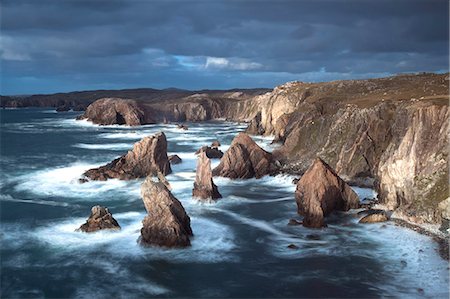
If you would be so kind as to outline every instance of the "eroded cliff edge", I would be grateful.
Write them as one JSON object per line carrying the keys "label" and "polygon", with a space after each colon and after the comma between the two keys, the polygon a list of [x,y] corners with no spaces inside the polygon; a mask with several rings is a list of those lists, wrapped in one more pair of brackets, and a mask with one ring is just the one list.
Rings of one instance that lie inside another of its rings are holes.
{"label": "eroded cliff edge", "polygon": [[358,184],[373,185],[379,194],[380,201],[390,209],[395,210],[413,222],[422,222],[441,223],[442,209],[449,210],[448,204],[437,206],[449,196],[448,175],[448,153],[449,119],[448,74],[419,74],[367,80],[338,81],[325,83],[312,83],[292,82],[278,87],[271,93],[254,98],[260,108],[254,118],[249,128],[252,133],[275,135],[275,139],[281,143],[281,147],[273,154],[282,162],[284,171],[302,174],[317,155],[321,157],[343,177],[347,180]]}

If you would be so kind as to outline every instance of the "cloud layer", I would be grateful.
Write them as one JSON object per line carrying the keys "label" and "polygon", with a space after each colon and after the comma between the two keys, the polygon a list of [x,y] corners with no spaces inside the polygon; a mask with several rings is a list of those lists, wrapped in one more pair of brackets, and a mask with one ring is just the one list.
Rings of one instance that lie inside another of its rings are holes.
{"label": "cloud layer", "polygon": [[404,72],[448,71],[448,1],[426,0],[290,1],[259,1],[255,0],[229,1],[82,1],[39,1],[3,0],[1,4],[1,30],[0,51],[2,75],[1,94],[42,93],[75,90],[144,87],[174,87],[190,89],[248,87],[271,87],[289,80],[320,81],[338,79],[372,77]]}

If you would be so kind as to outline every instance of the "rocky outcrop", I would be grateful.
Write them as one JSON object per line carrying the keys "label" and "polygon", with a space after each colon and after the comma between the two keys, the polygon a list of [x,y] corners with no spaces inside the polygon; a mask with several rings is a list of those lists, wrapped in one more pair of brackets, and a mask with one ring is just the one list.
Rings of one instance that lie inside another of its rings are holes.
{"label": "rocky outcrop", "polygon": [[211,160],[207,157],[206,152],[202,151],[198,156],[196,174],[196,178],[194,184],[193,192],[192,193],[193,197],[198,198],[204,200],[212,199],[213,200],[218,199],[222,197],[213,181],[211,167]]}
{"label": "rocky outcrop", "polygon": [[359,199],[355,192],[341,179],[329,165],[318,157],[301,178],[297,184],[295,195],[299,214],[304,216],[303,225],[307,227],[318,228],[325,226],[324,218],[334,211],[347,211],[351,209],[359,207]]}
{"label": "rocky outcrop", "polygon": [[386,212],[384,211],[377,211],[370,213],[359,220],[359,223],[372,223],[385,222],[389,220],[389,218]]}
{"label": "rocky outcrop", "polygon": [[222,158],[219,165],[213,170],[213,175],[226,177],[234,179],[260,178],[265,175],[270,174],[276,171],[276,167],[271,153],[267,152],[260,147],[245,133],[239,133],[233,140],[230,147],[226,152]]}
{"label": "rocky outcrop", "polygon": [[197,155],[203,152],[204,152],[209,159],[219,159],[223,157],[223,152],[221,151],[216,147],[203,146],[198,150],[197,150],[195,154]]}
{"label": "rocky outcrop", "polygon": [[121,228],[118,223],[114,218],[107,208],[97,205],[91,208],[91,213],[85,224],[81,225],[78,231],[87,232],[94,232],[100,230],[108,229],[112,229],[116,230]]}
{"label": "rocky outcrop", "polygon": [[151,121],[145,119],[144,110],[136,101],[128,99],[112,98],[103,98],[105,99],[100,99],[88,106],[84,114],[77,118],[80,119],[86,119],[100,125],[111,125],[115,124],[122,125],[137,126],[146,123],[151,123]]}
{"label": "rocky outcrop", "polygon": [[105,180],[113,178],[117,178],[123,180],[127,180],[145,177],[149,175],[154,175],[160,172],[164,175],[171,173],[171,169],[167,154],[167,142],[165,134],[161,132],[153,136],[146,137],[134,144],[133,149],[126,154],[101,167],[88,170],[83,174],[85,178],[92,180]]}
{"label": "rocky outcrop", "polygon": [[182,163],[182,159],[177,155],[171,155],[169,156],[168,157],[169,163],[173,165]]}
{"label": "rocky outcrop", "polygon": [[150,246],[175,247],[183,247],[190,246],[190,238],[193,234],[190,224],[190,219],[182,205],[172,194],[162,182],[154,182],[149,175],[141,186],[141,195],[148,214],[144,219],[139,240],[140,244]]}

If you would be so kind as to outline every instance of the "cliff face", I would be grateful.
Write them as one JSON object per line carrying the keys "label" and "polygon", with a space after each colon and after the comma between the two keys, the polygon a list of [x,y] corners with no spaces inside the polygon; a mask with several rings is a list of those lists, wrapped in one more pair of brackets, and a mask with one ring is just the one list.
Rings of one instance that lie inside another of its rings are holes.
{"label": "cliff face", "polygon": [[274,90],[272,94],[260,96],[260,120],[254,119],[249,128],[256,128],[265,134],[273,134],[282,144],[279,150],[273,154],[283,162],[285,172],[303,173],[317,155],[321,157],[345,179],[360,184],[375,185],[382,202],[415,221],[439,222],[441,217],[437,206],[449,196],[448,177],[448,137],[450,132],[448,122],[450,110],[448,104],[448,75],[402,76],[372,80],[346,81],[313,84],[297,83],[290,83]]}

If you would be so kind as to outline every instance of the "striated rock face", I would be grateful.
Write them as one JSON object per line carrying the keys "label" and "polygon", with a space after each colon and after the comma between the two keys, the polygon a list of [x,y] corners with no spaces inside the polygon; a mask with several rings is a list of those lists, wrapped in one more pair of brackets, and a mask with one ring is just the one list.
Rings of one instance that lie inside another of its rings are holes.
{"label": "striated rock face", "polygon": [[88,106],[84,114],[77,119],[86,119],[100,125],[110,125],[114,124],[134,126],[140,125],[145,123],[149,123],[149,121],[145,119],[143,108],[134,100],[115,98],[104,98],[96,101]]}
{"label": "striated rock face", "polygon": [[203,146],[198,150],[197,150],[195,154],[197,155],[203,152],[205,153],[208,158],[213,159],[219,159],[223,157],[223,152],[221,151],[216,147]]}
{"label": "striated rock face", "polygon": [[190,224],[190,219],[180,202],[172,194],[162,182],[154,182],[149,175],[141,186],[141,195],[148,214],[144,219],[139,242],[143,245],[150,245],[166,247],[183,247],[190,246],[190,238],[193,234]]}
{"label": "striated rock face", "polygon": [[111,214],[106,207],[103,207],[98,205],[93,207],[92,207],[90,216],[89,217],[85,224],[81,225],[78,231],[87,232],[94,232],[99,230],[108,229],[120,229],[118,222],[113,218]]}
{"label": "striated rock face", "polygon": [[378,211],[376,212],[370,213],[370,214],[365,216],[359,220],[359,223],[372,223],[385,222],[389,220],[389,218],[386,213],[387,212],[382,211]]}
{"label": "striated rock face", "polygon": [[[282,162],[284,171],[300,174],[304,172],[317,155],[325,159],[342,178],[357,184],[375,187],[379,195],[380,202],[410,218],[433,223],[439,223],[444,219],[437,205],[448,197],[448,144],[450,110],[448,104],[448,82],[445,75],[422,74],[400,76],[369,80],[340,81],[314,84],[295,82],[284,85],[267,97],[266,102],[261,102],[261,116],[260,127],[268,134],[274,134],[282,144],[281,148],[273,152],[274,157]],[[284,114],[271,114],[270,117],[262,113],[263,107],[270,107],[275,97],[285,97],[287,103],[293,99],[293,106],[286,107]]]}
{"label": "striated rock face", "polygon": [[245,179],[254,177],[259,178],[265,175],[273,173],[276,169],[271,154],[265,151],[260,147],[245,133],[239,133],[233,140],[230,147],[222,158],[220,163],[213,171],[213,175],[227,177],[234,179]]}
{"label": "striated rock face", "polygon": [[307,227],[319,228],[325,226],[324,217],[335,211],[348,211],[349,209],[358,208],[359,204],[359,200],[356,194],[334,171],[329,165],[318,157],[301,178],[297,184],[295,195],[298,208],[298,213],[304,216],[303,225]]}
{"label": "striated rock face", "polygon": [[133,149],[121,157],[114,160],[106,165],[86,171],[83,175],[86,178],[93,180],[106,180],[112,178],[117,178],[123,180],[127,180],[145,177],[160,172],[164,175],[171,173],[171,169],[167,154],[167,142],[165,134],[161,132],[153,136],[146,137],[134,144]]}
{"label": "striated rock face", "polygon": [[193,196],[200,199],[218,199],[222,197],[213,181],[211,167],[211,162],[204,151],[198,155],[197,167],[196,172],[196,179],[194,183]]}

